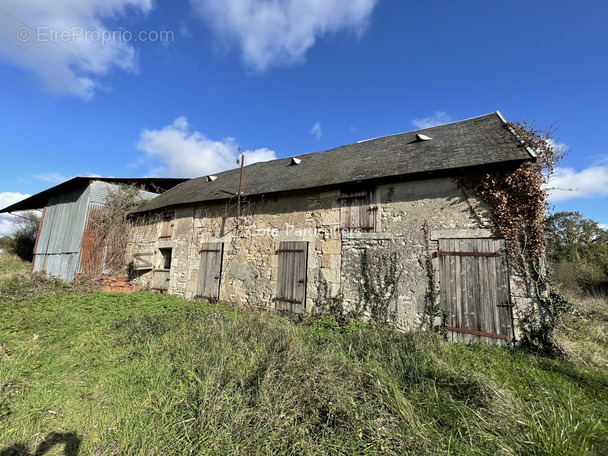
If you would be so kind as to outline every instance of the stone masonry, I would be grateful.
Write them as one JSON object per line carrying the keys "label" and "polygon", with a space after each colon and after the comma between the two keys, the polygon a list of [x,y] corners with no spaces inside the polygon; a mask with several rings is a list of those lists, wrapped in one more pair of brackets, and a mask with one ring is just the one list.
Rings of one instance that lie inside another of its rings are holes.
{"label": "stone masonry", "polygon": [[[336,189],[293,192],[253,197],[242,202],[241,218],[236,218],[236,200],[179,206],[175,208],[171,237],[160,239],[160,217],[141,216],[135,221],[130,237],[127,258],[134,258],[135,254],[146,254],[152,259],[154,269],[161,268],[162,257],[159,249],[171,248],[168,292],[192,299],[196,296],[200,261],[199,250],[204,242],[222,242],[224,246],[220,287],[220,300],[233,302],[239,305],[274,309],[277,286],[278,257],[276,252],[280,241],[308,241],[308,251],[305,311],[313,311],[322,284],[327,284],[328,295],[335,296],[341,293],[346,308],[353,307],[361,298],[361,254],[364,248],[373,261],[393,252],[397,255],[400,273],[395,305],[397,317],[396,325],[403,329],[418,329],[422,323],[425,295],[428,285],[425,257],[426,247],[422,225],[427,223],[430,233],[430,246],[434,267],[437,268],[438,238],[485,238],[494,236],[491,231],[481,226],[471,212],[470,203],[483,206],[481,202],[469,196],[469,202],[451,178],[380,184],[375,187],[375,232],[341,232],[340,227],[340,191]],[[520,311],[528,304],[516,279],[511,279],[511,298]],[[152,285],[153,269],[136,270],[136,282],[145,288]]]}

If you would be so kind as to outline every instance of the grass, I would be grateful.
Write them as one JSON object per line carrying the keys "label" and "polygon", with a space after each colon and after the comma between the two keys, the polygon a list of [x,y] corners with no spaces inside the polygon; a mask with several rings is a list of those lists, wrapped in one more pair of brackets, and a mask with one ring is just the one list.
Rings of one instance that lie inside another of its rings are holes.
{"label": "grass", "polygon": [[576,359],[586,365],[600,368],[608,373],[608,298],[600,296],[579,296],[570,298],[574,305],[574,312],[564,316],[562,325],[558,332],[558,341],[572,359]]}
{"label": "grass", "polygon": [[27,274],[31,269],[31,263],[25,262],[15,255],[7,253],[0,253],[0,284],[15,277],[15,275],[22,274]]}
{"label": "grass", "polygon": [[401,333],[353,321],[341,327],[330,317],[297,321],[269,313],[246,311],[182,300],[176,297],[140,292],[127,295],[100,292],[86,293],[58,282],[22,278],[5,281],[0,290],[0,454],[65,454],[72,455],[159,454],[287,454],[572,455],[608,455],[608,370],[589,353],[606,348],[605,338],[588,334],[586,322],[606,309],[579,310],[560,337],[572,341],[575,358],[556,360],[540,358],[518,350],[477,345],[447,344],[431,333]]}

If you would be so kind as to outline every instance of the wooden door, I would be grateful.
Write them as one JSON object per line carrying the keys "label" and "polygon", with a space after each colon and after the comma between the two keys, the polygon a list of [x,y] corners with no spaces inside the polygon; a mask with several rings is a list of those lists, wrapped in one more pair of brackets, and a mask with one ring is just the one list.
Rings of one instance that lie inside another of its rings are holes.
{"label": "wooden door", "polygon": [[505,241],[501,239],[439,239],[439,263],[440,297],[443,310],[447,311],[449,316],[445,326],[450,340],[467,342],[478,341],[500,345],[505,344],[512,339],[512,317]]}
{"label": "wooden door", "polygon": [[296,241],[292,242],[280,242],[278,252],[278,274],[277,283],[276,310],[287,310],[296,313],[302,313],[305,307],[307,272],[307,260],[308,242],[302,241]]}
{"label": "wooden door", "polygon": [[212,302],[219,300],[222,266],[223,243],[218,242],[216,243],[203,243],[200,252],[200,263],[197,290],[197,297],[206,299]]}

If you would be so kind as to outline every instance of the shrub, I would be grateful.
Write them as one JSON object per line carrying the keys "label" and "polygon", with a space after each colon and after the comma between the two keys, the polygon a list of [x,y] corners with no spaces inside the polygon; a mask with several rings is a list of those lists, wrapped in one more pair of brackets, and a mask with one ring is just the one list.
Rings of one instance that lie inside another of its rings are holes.
{"label": "shrub", "polygon": [[31,262],[33,259],[33,254],[40,218],[35,212],[28,212],[18,216],[13,220],[14,230],[12,240],[9,246],[9,252],[13,253],[23,260]]}

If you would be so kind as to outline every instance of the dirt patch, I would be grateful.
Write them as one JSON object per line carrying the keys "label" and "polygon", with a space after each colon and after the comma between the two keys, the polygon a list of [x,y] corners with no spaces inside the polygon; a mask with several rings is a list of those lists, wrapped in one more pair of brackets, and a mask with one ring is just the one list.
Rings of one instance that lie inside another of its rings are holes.
{"label": "dirt patch", "polygon": [[135,291],[139,291],[141,288],[140,286],[130,282],[129,281],[127,276],[118,276],[114,277],[101,277],[99,281],[102,291],[107,292],[113,292],[130,293]]}

